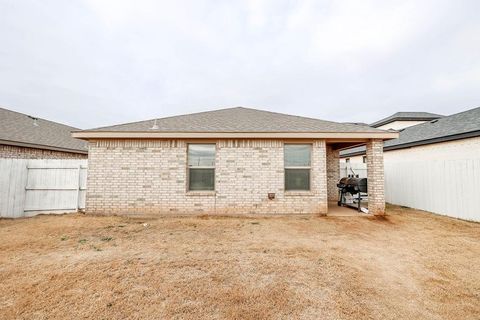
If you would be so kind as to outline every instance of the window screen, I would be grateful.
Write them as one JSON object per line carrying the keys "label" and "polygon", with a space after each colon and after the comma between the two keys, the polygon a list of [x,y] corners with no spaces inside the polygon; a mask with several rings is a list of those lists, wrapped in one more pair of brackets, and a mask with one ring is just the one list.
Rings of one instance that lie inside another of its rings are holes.
{"label": "window screen", "polygon": [[284,144],[284,149],[285,182],[285,191],[306,190],[310,190],[311,152],[311,145],[305,144],[306,145],[298,144]]}
{"label": "window screen", "polygon": [[189,179],[188,188],[189,191],[207,191],[215,189],[215,144],[188,144],[188,175]]}

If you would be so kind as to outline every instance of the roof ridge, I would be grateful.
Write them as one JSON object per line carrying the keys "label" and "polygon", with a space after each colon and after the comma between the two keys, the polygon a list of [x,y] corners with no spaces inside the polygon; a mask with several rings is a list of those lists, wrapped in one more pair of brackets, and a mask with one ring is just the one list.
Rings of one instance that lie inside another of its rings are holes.
{"label": "roof ridge", "polygon": [[241,108],[249,110],[259,111],[269,113],[286,116],[299,118],[312,120],[321,121],[327,122],[340,123],[340,122],[331,121],[327,120],[310,117],[295,115],[274,111],[265,110],[246,107],[244,107],[241,106],[237,108]]}
{"label": "roof ridge", "polygon": [[[229,107],[223,108],[204,111],[194,112],[195,113],[182,114],[172,115],[164,117],[157,117],[149,119],[142,120],[130,122],[121,123],[112,125],[108,125],[104,126],[85,129],[86,131],[93,130],[102,129],[114,126],[118,126],[123,125],[140,123],[150,121],[160,120],[183,116],[196,115],[211,112],[233,109],[241,108],[248,109],[248,108],[247,108],[239,106],[235,107]],[[81,129],[77,131],[85,131]]]}
{"label": "roof ridge", "polygon": [[[123,123],[92,128],[84,130],[77,130],[80,131],[91,131],[109,128],[110,127],[115,127],[124,125],[128,125],[140,123],[144,123],[149,121],[162,120],[186,116],[192,116],[229,110],[241,109],[264,113],[290,117],[298,119],[303,119],[316,121],[320,121],[324,123],[331,124],[340,124],[353,127],[358,126],[355,124],[338,122],[310,117],[295,115],[274,111],[260,109],[256,108],[240,106],[234,107],[229,107],[210,110],[191,113],[174,115],[169,116],[165,117],[158,117],[149,119]],[[377,130],[386,131],[382,129],[372,128]]]}
{"label": "roof ridge", "polygon": [[426,111],[408,111],[402,110],[404,111],[398,111],[395,113],[422,113],[437,114],[432,112]]}

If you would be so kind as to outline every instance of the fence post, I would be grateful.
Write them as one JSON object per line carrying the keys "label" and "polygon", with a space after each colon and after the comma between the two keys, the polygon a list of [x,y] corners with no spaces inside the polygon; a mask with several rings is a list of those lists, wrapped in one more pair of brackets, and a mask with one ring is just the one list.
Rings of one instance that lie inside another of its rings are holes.
{"label": "fence post", "polygon": [[25,170],[25,178],[24,183],[23,194],[22,199],[23,197],[22,206],[22,217],[25,217],[26,215],[25,207],[26,201],[27,192],[28,184],[29,172],[29,168],[30,160],[28,160],[26,161]]}
{"label": "fence post", "polygon": [[78,167],[77,188],[76,206],[76,210],[78,213],[79,209],[80,194],[81,186],[81,164],[79,164]]}

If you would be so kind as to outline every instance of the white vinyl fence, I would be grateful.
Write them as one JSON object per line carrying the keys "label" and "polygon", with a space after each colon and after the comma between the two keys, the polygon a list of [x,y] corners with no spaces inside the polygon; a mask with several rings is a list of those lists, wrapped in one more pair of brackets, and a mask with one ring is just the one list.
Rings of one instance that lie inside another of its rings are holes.
{"label": "white vinyl fence", "polygon": [[41,213],[54,213],[73,212],[85,208],[87,165],[87,160],[58,160],[0,159],[0,217],[6,217],[13,218],[31,216]]}
{"label": "white vinyl fence", "polygon": [[480,211],[478,190],[480,190],[480,159],[469,159],[465,160],[444,160],[401,162],[385,162],[385,181],[386,201],[393,204],[401,205],[468,220],[480,221]]}
{"label": "white vinyl fence", "polygon": [[341,162],[340,165],[340,178],[345,177],[352,177],[367,178],[367,168],[365,163],[349,163]]}

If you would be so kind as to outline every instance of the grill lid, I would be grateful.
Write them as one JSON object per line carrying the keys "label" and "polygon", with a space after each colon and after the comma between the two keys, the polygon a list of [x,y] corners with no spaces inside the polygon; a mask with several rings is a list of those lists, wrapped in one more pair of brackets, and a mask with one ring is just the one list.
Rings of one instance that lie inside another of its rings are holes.
{"label": "grill lid", "polygon": [[337,187],[342,188],[350,188],[356,190],[354,191],[359,191],[365,193],[367,192],[367,178],[351,178],[345,177],[340,179],[339,184],[338,182]]}

